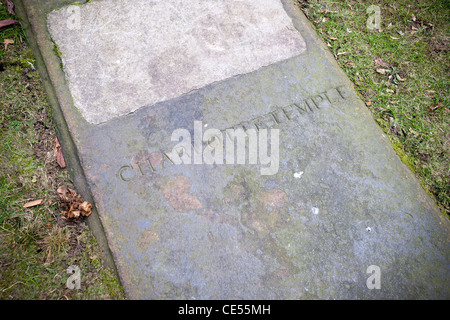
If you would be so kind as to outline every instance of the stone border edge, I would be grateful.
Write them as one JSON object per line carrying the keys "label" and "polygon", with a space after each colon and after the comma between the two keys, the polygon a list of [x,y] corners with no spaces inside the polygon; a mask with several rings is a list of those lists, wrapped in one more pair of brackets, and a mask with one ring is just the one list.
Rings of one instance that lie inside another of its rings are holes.
{"label": "stone border edge", "polygon": [[15,0],[15,10],[27,38],[27,44],[33,52],[44,89],[48,102],[52,109],[52,119],[56,128],[56,134],[64,147],[63,152],[71,178],[78,192],[84,199],[93,204],[92,214],[86,220],[89,228],[98,242],[101,248],[104,264],[113,270],[117,278],[121,283],[121,280],[111,252],[107,238],[90,190],[87,183],[83,168],[80,164],[77,149],[69,132],[69,128],[66,121],[57,95],[51,79],[40,48],[34,34],[30,20],[29,22],[28,14],[22,0]]}

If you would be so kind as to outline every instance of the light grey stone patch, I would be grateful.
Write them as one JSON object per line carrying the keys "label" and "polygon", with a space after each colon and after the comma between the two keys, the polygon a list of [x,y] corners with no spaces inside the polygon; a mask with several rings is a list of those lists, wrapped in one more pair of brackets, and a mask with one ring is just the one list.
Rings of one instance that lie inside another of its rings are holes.
{"label": "light grey stone patch", "polygon": [[280,0],[237,0],[193,1],[171,0],[159,1],[137,0],[104,0],[90,2],[73,10],[74,5],[51,12],[48,16],[48,26],[51,36],[60,51],[67,80],[75,105],[88,122],[96,124],[133,112],[141,107],[168,100],[215,82],[254,71],[262,67],[299,55],[306,50],[304,39],[294,27],[291,19],[286,13]]}

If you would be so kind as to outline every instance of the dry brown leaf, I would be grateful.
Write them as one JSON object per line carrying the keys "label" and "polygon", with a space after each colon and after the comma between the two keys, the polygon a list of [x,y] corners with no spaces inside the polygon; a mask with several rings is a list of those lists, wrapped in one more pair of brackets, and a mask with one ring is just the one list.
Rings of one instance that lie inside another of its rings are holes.
{"label": "dry brown leaf", "polygon": [[76,192],[73,190],[64,186],[60,186],[57,190],[58,195],[61,201],[65,202],[70,203],[76,198]]}
{"label": "dry brown leaf", "polygon": [[339,52],[338,51],[337,56],[346,55],[350,54],[350,52]]}
{"label": "dry brown leaf", "polygon": [[14,5],[12,1],[10,0],[6,0],[7,5],[7,9],[10,14],[15,15],[14,9]]}
{"label": "dry brown leaf", "polygon": [[79,210],[80,209],[85,212],[90,214],[91,213],[92,205],[86,201],[85,201],[79,206]]}
{"label": "dry brown leaf", "polygon": [[88,202],[82,200],[80,195],[79,195],[73,190],[65,186],[60,186],[57,191],[63,211],[60,213],[67,219],[76,219],[82,217],[88,217],[92,212],[92,205]]}
{"label": "dry brown leaf", "polygon": [[437,104],[436,104],[431,107],[428,108],[430,109],[428,110],[433,111],[439,108],[439,107],[443,107],[443,104],[441,103]]}
{"label": "dry brown leaf", "polygon": [[384,74],[388,71],[390,70],[382,68],[381,68],[377,68],[376,71],[377,73],[385,75]]}
{"label": "dry brown leaf", "polygon": [[80,216],[80,211],[78,210],[74,210],[70,212],[72,216],[68,218],[79,218]]}
{"label": "dry brown leaf", "polygon": [[37,206],[42,204],[44,200],[43,199],[39,199],[37,200],[36,200],[25,203],[23,207],[26,208]]}
{"label": "dry brown leaf", "polygon": [[372,101],[370,100],[366,102],[366,104],[369,108],[372,104]]}
{"label": "dry brown leaf", "polygon": [[9,19],[7,20],[1,20],[0,23],[0,29],[6,27],[10,26],[19,22],[17,20],[13,20]]}
{"label": "dry brown leaf", "polygon": [[334,41],[338,40],[338,38],[331,36],[327,37],[331,40],[336,40]]}
{"label": "dry brown leaf", "polygon": [[58,138],[55,138],[55,147],[56,159],[58,164],[62,169],[66,168],[66,165],[62,151],[62,148],[59,142]]}

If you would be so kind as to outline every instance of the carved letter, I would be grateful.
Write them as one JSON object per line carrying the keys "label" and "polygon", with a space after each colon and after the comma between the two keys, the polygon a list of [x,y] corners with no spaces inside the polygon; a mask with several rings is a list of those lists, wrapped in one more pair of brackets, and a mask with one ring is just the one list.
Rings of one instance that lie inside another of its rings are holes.
{"label": "carved letter", "polygon": [[273,112],[272,113],[273,117],[274,117],[276,122],[279,124],[284,122],[288,120],[287,116],[286,115],[283,111],[284,110],[280,108]]}
{"label": "carved letter", "polygon": [[343,84],[342,86],[336,87],[336,91],[339,93],[343,100],[344,99],[345,99],[349,97],[349,93],[347,89]]}
{"label": "carved letter", "polygon": [[283,111],[286,116],[289,120],[293,120],[299,116],[299,113],[294,105],[289,105],[287,106],[282,108]]}
{"label": "carved letter", "polygon": [[303,101],[299,103],[294,103],[294,106],[297,107],[297,111],[298,110],[300,114],[307,113],[308,111],[306,107],[306,103]]}
{"label": "carved letter", "polygon": [[127,165],[123,166],[119,169],[117,174],[122,181],[127,182],[133,180],[133,179],[135,175],[129,178],[125,178],[123,175],[123,172],[129,169],[134,172],[134,171],[131,166]]}

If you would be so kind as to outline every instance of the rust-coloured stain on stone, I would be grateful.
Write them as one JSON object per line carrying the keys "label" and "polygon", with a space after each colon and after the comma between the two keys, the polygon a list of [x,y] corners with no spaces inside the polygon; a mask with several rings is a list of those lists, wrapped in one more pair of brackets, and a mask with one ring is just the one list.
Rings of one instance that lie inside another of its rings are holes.
{"label": "rust-coloured stain on stone", "polygon": [[165,200],[170,204],[175,211],[180,212],[187,212],[191,210],[201,209],[203,207],[201,203],[196,196],[191,195],[190,192],[191,184],[188,178],[184,176],[179,176],[174,179],[170,181],[165,185],[161,187],[161,191]]}
{"label": "rust-coloured stain on stone", "polygon": [[151,164],[151,170],[152,172],[154,168],[161,167],[163,164],[163,154],[160,152],[154,152],[150,153],[147,151],[139,151],[133,157],[131,161],[131,165],[135,168],[139,169],[140,170],[149,169],[149,168]]}
{"label": "rust-coloured stain on stone", "polygon": [[285,192],[281,190],[277,189],[272,189],[266,192],[265,192],[261,195],[260,200],[262,202],[266,208],[270,206],[282,207],[284,204],[288,202],[288,198]]}
{"label": "rust-coloured stain on stone", "polygon": [[288,222],[288,218],[285,213],[287,208],[288,198],[284,191],[277,189],[271,189],[271,190],[264,192],[257,198],[258,200],[251,209],[242,213],[242,219],[244,224],[262,235],[266,235],[269,233],[281,224]]}

